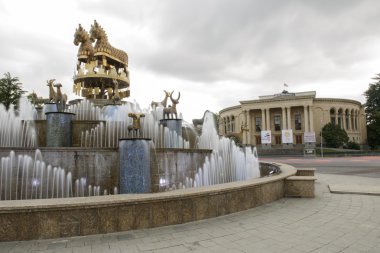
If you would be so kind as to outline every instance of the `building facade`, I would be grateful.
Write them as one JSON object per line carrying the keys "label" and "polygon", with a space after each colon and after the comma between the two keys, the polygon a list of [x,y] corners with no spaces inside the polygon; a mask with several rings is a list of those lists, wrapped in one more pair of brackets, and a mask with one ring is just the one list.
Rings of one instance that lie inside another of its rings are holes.
{"label": "building facade", "polygon": [[294,93],[284,92],[272,95],[261,96],[256,100],[240,101],[240,105],[226,108],[220,111],[219,128],[219,134],[234,138],[244,145],[253,145],[265,148],[304,146],[311,146],[320,145],[321,140],[320,133],[323,126],[330,122],[338,125],[348,133],[349,140],[357,143],[362,146],[366,145],[367,140],[366,125],[366,121],[364,107],[360,102],[348,99],[330,98],[316,98],[316,91]]}

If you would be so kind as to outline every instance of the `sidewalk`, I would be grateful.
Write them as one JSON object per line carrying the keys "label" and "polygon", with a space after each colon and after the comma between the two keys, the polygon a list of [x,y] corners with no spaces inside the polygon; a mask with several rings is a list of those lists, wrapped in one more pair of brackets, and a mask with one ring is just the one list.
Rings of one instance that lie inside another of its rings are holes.
{"label": "sidewalk", "polygon": [[321,174],[317,174],[316,195],[315,199],[285,198],[269,204],[242,212],[207,220],[174,226],[102,235],[35,241],[0,243],[0,252],[119,252],[252,252],[324,252],[380,252],[380,196],[376,196],[356,194],[331,194],[327,185],[357,185],[370,187],[380,185],[380,180],[375,178]]}

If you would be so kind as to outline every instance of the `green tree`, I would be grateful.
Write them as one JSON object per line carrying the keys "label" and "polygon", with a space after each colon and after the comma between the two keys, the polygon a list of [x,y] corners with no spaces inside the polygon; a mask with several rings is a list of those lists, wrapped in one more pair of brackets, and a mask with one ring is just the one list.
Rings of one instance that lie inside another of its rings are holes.
{"label": "green tree", "polygon": [[368,90],[364,94],[366,98],[365,108],[367,123],[367,135],[368,145],[373,149],[380,148],[380,74],[376,74],[378,75],[372,79],[377,80],[373,83],[370,83]]}
{"label": "green tree", "polygon": [[22,83],[19,82],[19,78],[17,77],[12,77],[10,73],[8,72],[6,73],[5,73],[3,78],[0,79],[0,103],[4,104],[4,105],[8,111],[11,104],[17,106],[18,101],[22,95],[26,92],[21,89]]}
{"label": "green tree", "polygon": [[340,128],[339,126],[331,123],[327,123],[322,129],[322,133],[324,141],[327,147],[336,148],[343,146],[343,144],[347,143],[349,139],[347,134],[345,130]]}

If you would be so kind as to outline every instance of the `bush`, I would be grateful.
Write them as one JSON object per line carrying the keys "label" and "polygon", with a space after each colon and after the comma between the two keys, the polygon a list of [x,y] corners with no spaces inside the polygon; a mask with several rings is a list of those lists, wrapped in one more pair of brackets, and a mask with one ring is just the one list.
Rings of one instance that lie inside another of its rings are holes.
{"label": "bush", "polygon": [[323,138],[327,147],[336,148],[343,146],[343,144],[348,142],[349,139],[347,134],[345,130],[340,128],[339,126],[331,123],[328,123],[322,128],[322,132]]}
{"label": "bush", "polygon": [[344,148],[348,149],[359,150],[360,150],[360,148],[359,144],[353,141],[348,141]]}

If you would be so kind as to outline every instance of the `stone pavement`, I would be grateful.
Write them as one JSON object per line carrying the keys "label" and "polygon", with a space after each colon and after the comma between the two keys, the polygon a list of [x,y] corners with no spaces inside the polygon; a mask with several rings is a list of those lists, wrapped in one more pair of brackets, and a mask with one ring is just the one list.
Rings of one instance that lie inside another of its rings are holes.
{"label": "stone pavement", "polygon": [[110,234],[36,241],[16,242],[8,242],[0,243],[0,252],[73,252],[118,252],[234,252],[321,252],[325,253],[334,252],[380,252],[380,196],[353,194],[333,194],[329,192],[328,185],[358,185],[371,187],[379,185],[380,179],[337,175],[317,174],[316,195],[315,199],[285,198],[272,203],[242,212],[216,218],[180,225]]}

